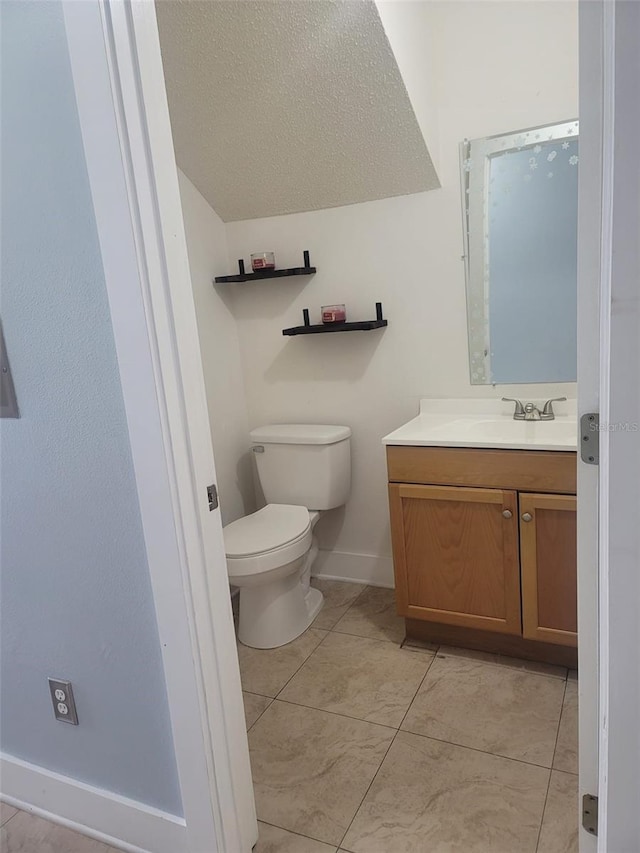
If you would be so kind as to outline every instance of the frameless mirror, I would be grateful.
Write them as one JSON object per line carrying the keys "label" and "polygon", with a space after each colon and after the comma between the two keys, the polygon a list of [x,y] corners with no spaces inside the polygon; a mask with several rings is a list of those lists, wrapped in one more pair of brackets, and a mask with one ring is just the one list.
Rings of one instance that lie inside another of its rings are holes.
{"label": "frameless mirror", "polygon": [[460,145],[471,384],[497,384],[576,381],[577,287],[578,121],[572,121],[475,140],[466,140]]}

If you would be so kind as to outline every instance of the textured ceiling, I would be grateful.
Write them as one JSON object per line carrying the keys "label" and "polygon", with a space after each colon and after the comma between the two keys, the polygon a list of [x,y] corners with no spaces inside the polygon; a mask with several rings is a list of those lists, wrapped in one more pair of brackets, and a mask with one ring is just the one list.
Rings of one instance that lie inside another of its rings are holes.
{"label": "textured ceiling", "polygon": [[177,163],[225,222],[338,206],[427,190],[440,185],[374,2],[367,0],[275,0],[158,0],[156,5]]}

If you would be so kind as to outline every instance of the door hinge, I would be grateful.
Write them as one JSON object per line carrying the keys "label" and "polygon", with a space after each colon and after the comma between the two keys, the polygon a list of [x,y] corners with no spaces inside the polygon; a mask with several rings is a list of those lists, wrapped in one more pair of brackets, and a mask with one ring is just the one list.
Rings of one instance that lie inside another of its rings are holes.
{"label": "door hinge", "polygon": [[582,802],[582,827],[589,833],[597,836],[598,832],[598,797],[588,794],[584,794]]}
{"label": "door hinge", "polygon": [[212,484],[207,487],[207,496],[209,504],[209,511],[215,510],[219,506],[217,488],[216,484]]}
{"label": "door hinge", "polygon": [[582,461],[588,464],[599,465],[599,414],[592,412],[581,415],[580,422],[580,433],[581,455]]}

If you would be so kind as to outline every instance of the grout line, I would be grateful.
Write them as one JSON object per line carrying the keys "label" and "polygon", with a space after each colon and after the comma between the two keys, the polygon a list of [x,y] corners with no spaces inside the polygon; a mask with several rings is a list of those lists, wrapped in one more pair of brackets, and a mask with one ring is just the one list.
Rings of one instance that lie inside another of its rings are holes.
{"label": "grout line", "polygon": [[[261,698],[265,698],[270,699],[268,703],[251,725],[246,730],[247,735],[253,728],[261,718],[267,710],[275,700],[274,698],[270,697],[263,697],[259,694],[250,694],[255,695]],[[244,691],[248,693],[250,691]]]}
{"label": "grout line", "polygon": [[23,811],[20,809],[18,809],[14,806],[10,806],[10,807],[15,809],[15,812],[0,825],[2,829],[3,828],[15,817]]}
{"label": "grout line", "polygon": [[395,734],[374,776],[354,814],[337,848],[342,848],[344,841],[364,802],[379,773],[382,766],[393,744],[408,713],[435,659],[434,653],[425,673],[407,707],[407,709]]}
{"label": "grout line", "polygon": [[275,697],[265,694],[259,693],[254,690],[249,690],[242,687],[242,693],[254,696],[261,698],[268,699],[272,701]]}
{"label": "grout line", "polygon": [[[565,675],[558,675],[537,671],[523,667],[517,667],[507,663],[503,663],[499,661],[486,660],[469,655],[447,652],[447,649],[455,648],[459,649],[463,652],[467,651],[472,652],[475,650],[462,647],[452,647],[441,644],[437,653],[445,656],[449,659],[459,659],[481,664],[500,667],[502,669],[548,678],[552,678],[559,681],[566,682],[568,669],[559,665],[557,669],[565,669]],[[521,658],[514,658],[511,660],[526,660]],[[549,666],[557,666],[554,664],[549,664]],[[536,663],[533,660],[529,663]]]}
{"label": "grout line", "polygon": [[[329,635],[330,631],[326,631],[325,635],[320,641],[300,664],[295,671],[281,688],[273,699],[277,699],[283,691],[300,670],[307,662],[312,656],[319,647],[326,639]],[[312,626],[306,630],[308,631]],[[320,628],[315,630],[321,630]]]}
{"label": "grout line", "polygon": [[[346,610],[337,618],[334,624],[329,628],[322,628],[318,627],[318,630],[322,630],[333,631],[335,627],[341,619],[345,617],[349,611],[357,601],[360,597],[366,586],[362,586],[361,590],[358,593],[354,599],[349,603],[346,606]],[[317,620],[322,612],[322,608],[316,619]],[[315,623],[315,619],[314,622],[310,627],[314,627]],[[345,606],[345,605],[335,605],[338,606]]]}
{"label": "grout line", "polygon": [[392,731],[396,732],[400,729],[394,726],[370,720],[365,720],[360,717],[356,717],[330,710],[309,705],[304,705],[298,702],[294,702],[288,699],[281,699],[276,697],[273,701],[277,701],[283,704],[287,704],[306,709],[307,710],[312,710],[333,715],[345,719],[353,721],[362,722],[368,725],[373,725],[392,730]]}
{"label": "grout line", "polygon": [[[383,638],[367,636],[361,634],[357,634],[339,629],[338,627],[340,623],[357,603],[364,593],[369,589],[377,589],[377,587],[372,587],[368,584],[364,584],[356,597],[349,605],[347,609],[330,629],[324,629],[331,632],[368,639],[377,640],[381,642],[389,642],[397,646],[401,646],[403,641],[399,643],[395,640],[388,640]],[[337,583],[349,583],[345,582],[337,581]]]}
{"label": "grout line", "polygon": [[365,800],[378,775],[395,740],[398,734],[399,730],[396,730],[394,735],[380,763],[378,768],[364,794],[354,813],[354,814],[338,845],[338,849],[343,849],[347,850],[347,848],[343,848],[343,843]]}
{"label": "grout line", "polygon": [[414,694],[410,702],[398,728],[400,730],[418,694],[419,693],[436,658],[437,653],[434,653],[431,661],[424,676]]}
{"label": "grout line", "polygon": [[[340,623],[346,617],[368,588],[368,586],[364,585],[361,590],[356,597],[350,604],[347,609],[340,617],[333,626],[331,630],[335,631],[337,627]],[[345,633],[339,631],[337,633]]]}
{"label": "grout line", "polygon": [[[336,623],[342,619],[349,611],[355,604],[362,595],[367,588],[368,590],[368,584],[361,584],[358,592],[354,599],[348,604],[347,608],[343,614],[339,617]],[[312,587],[314,578],[312,576],[311,581]],[[339,581],[337,583],[349,583]],[[318,580],[322,580],[322,578],[318,578]]]}
{"label": "grout line", "polygon": [[504,760],[511,761],[528,766],[551,771],[552,767],[513,757],[498,753],[492,752],[468,745],[442,739],[431,735],[427,735],[408,729],[401,729],[400,731],[419,737],[434,741],[438,743],[442,743],[462,749],[467,749],[485,755]]}
{"label": "grout line", "polygon": [[329,848],[336,847],[333,843],[321,840],[321,839],[292,830],[269,821],[264,820],[260,818],[257,818],[258,821],[265,824],[284,831],[292,835],[324,844]]}
{"label": "grout line", "polygon": [[538,833],[536,845],[536,853],[538,852],[541,835],[549,794],[551,779],[557,746],[561,722],[564,709],[564,703],[566,695],[567,686],[567,682],[565,679],[565,689],[564,687],[561,709],[556,731],[556,735],[549,774],[549,779],[547,784],[547,788]]}
{"label": "grout line", "polygon": [[[493,752],[468,745],[436,737],[408,729],[401,728],[418,693],[433,663],[432,660],[404,715],[399,727],[353,716],[310,705],[306,705],[286,699],[276,697],[271,700],[271,704],[276,701],[285,704],[329,714],[349,720],[353,720],[393,730],[397,733],[401,731],[412,735],[463,749],[467,749],[481,754],[546,770],[551,771],[553,767],[498,753]],[[576,776],[568,771],[560,771]]]}
{"label": "grout line", "polygon": [[437,649],[422,648],[404,645],[404,641],[400,642],[394,641],[356,634],[331,629],[329,633],[337,634],[340,636],[352,637],[356,639],[363,639],[374,643],[383,644],[387,646],[391,645],[395,648],[399,650],[421,654],[427,653],[425,654],[436,655]]}
{"label": "grout line", "polygon": [[385,638],[367,636],[362,634],[355,634],[355,633],[342,630],[338,630],[335,626],[330,632],[337,633],[342,634],[342,635],[359,637],[365,639],[376,640],[380,642],[390,643],[397,647],[401,647],[402,641],[383,639]]}
{"label": "grout line", "polygon": [[259,693],[254,690],[249,690],[242,686],[242,692],[263,698],[269,699],[272,701],[276,698],[273,696],[268,696],[267,694]]}
{"label": "grout line", "polygon": [[[239,660],[239,666],[241,678],[241,687],[242,691],[248,693],[270,699],[273,701],[282,691],[316,650],[316,648],[323,643],[329,633],[326,629],[314,629],[319,632],[323,631],[325,635],[306,657],[303,660],[287,681],[278,691],[274,696],[270,696],[260,693],[255,690],[249,690],[242,682],[242,666]],[[313,625],[311,625],[299,636],[301,637],[311,629]],[[269,649],[257,650],[255,651],[276,651]],[[295,642],[298,638],[291,642]]]}
{"label": "grout line", "polygon": [[[403,728],[402,727],[417,696],[425,681],[432,666],[438,655],[436,652],[418,689],[415,694],[399,726],[398,731],[404,731],[417,736],[458,747],[475,751],[484,754],[513,761],[530,766],[539,767],[544,769],[551,770],[552,768],[558,736],[560,723],[564,701],[564,692],[560,717],[557,727],[554,748],[551,761],[551,767],[522,759],[519,759],[471,746],[444,739]],[[566,681],[565,683],[565,694],[566,692]]]}

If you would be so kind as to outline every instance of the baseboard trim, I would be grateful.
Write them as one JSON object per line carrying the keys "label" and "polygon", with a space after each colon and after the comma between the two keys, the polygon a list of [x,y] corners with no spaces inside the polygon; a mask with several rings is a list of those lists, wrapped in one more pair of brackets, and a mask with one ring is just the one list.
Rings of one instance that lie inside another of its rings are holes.
{"label": "baseboard trim", "polygon": [[394,579],[392,558],[373,555],[320,550],[312,568],[312,576],[320,578],[357,583],[386,588],[394,588]]}
{"label": "baseboard trim", "polygon": [[1,800],[12,806],[39,816],[129,853],[188,853],[187,831],[184,819],[116,794],[56,773],[4,753],[0,753]]}

